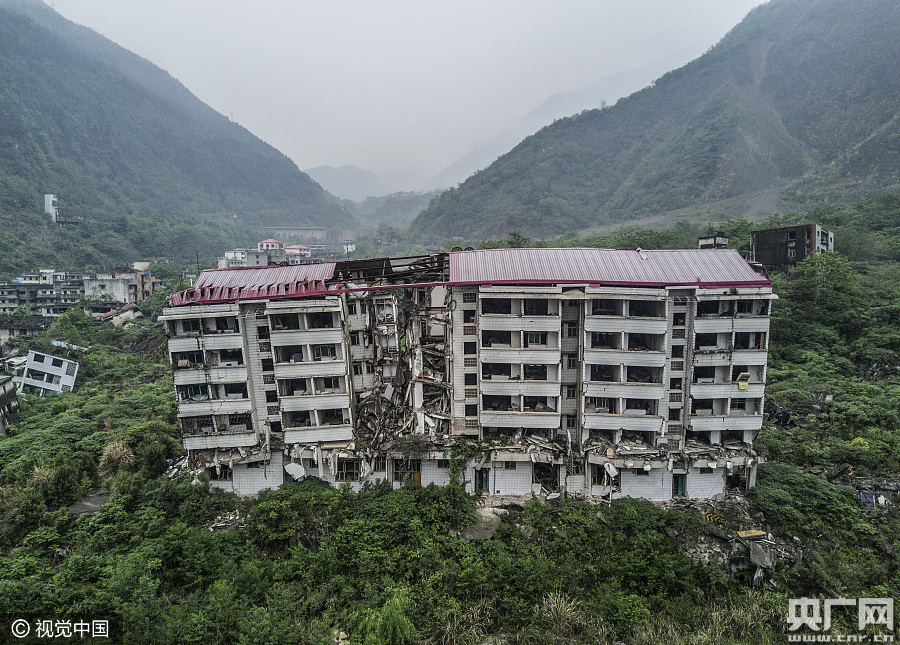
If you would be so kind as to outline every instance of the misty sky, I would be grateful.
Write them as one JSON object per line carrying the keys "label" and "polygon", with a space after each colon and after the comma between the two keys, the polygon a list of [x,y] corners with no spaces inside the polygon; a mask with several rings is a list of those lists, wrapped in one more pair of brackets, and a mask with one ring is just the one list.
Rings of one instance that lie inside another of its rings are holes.
{"label": "misty sky", "polygon": [[63,16],[97,31],[168,71],[203,101],[238,122],[292,158],[301,169],[324,165],[356,165],[405,182],[410,187],[443,169],[558,93],[587,86],[603,77],[671,56],[674,69],[710,48],[760,0],[567,0],[558,2],[523,0],[330,0],[52,0],[46,0]]}

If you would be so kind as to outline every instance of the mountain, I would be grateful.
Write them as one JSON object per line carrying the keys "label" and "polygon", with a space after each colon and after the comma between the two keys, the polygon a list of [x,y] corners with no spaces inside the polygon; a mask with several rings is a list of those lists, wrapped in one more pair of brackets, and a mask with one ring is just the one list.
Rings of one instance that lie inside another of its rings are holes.
{"label": "mountain", "polygon": [[37,0],[0,0],[0,153],[0,192],[4,208],[39,209],[44,193],[55,193],[70,210],[102,220],[104,214],[143,212],[176,213],[189,217],[200,213],[221,215],[245,225],[295,224],[324,225],[347,224],[350,218],[334,199],[284,155],[200,101],[166,72],[87,28],[72,23]]}
{"label": "mountain", "polygon": [[510,125],[491,140],[473,150],[447,167],[428,182],[428,186],[441,187],[454,186],[463,181],[470,175],[487,166],[526,137],[553,121],[585,110],[613,104],[619,99],[647,86],[660,75],[676,66],[676,61],[681,62],[689,60],[693,57],[685,50],[678,50],[643,66],[600,78],[587,86],[553,94],[540,105],[526,114],[510,120]]}
{"label": "mountain", "polygon": [[389,194],[397,189],[391,182],[371,171],[352,165],[347,165],[335,167],[325,165],[305,170],[304,172],[317,182],[327,191],[340,198],[360,202],[372,196],[381,196]]}
{"label": "mountain", "polygon": [[892,0],[773,0],[755,9],[706,54],[606,109],[587,111],[545,127],[455,189],[444,192],[413,222],[413,231],[425,237],[461,236],[472,239],[495,236],[513,230],[539,236],[689,208],[702,208],[714,214],[763,195],[780,195],[798,205],[808,200],[851,200],[866,191],[896,187],[900,176],[900,4]]}

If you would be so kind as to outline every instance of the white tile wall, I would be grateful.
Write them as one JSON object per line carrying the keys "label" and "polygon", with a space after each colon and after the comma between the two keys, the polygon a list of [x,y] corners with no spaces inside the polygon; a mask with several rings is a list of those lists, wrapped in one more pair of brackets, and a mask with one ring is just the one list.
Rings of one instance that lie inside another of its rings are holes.
{"label": "white tile wall", "polygon": [[643,498],[655,501],[664,501],[672,498],[672,481],[673,475],[664,468],[658,468],[650,471],[650,475],[635,475],[629,469],[620,472],[621,491],[613,496],[616,498],[624,497]]}
{"label": "white tile wall", "polygon": [[686,477],[686,493],[689,498],[702,499],[709,498],[724,491],[725,481],[725,469],[721,468],[717,468],[710,474],[704,474],[696,470],[689,471]]}

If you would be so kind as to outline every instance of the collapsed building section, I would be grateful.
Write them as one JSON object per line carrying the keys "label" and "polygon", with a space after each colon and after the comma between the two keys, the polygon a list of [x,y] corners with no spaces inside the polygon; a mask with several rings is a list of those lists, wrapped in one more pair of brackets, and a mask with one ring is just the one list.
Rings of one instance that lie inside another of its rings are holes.
{"label": "collapsed building section", "polygon": [[[167,325],[183,443],[194,466],[206,468],[214,486],[247,495],[310,475],[356,487],[377,479],[447,484],[452,456],[469,455],[460,476],[469,491],[495,495],[566,494],[586,497],[705,498],[723,492],[727,486],[753,486],[758,459],[752,443],[761,426],[772,285],[733,250],[631,251],[593,249],[506,249],[451,252],[422,257],[204,271],[193,288],[175,295],[161,318]],[[459,451],[461,439],[475,450]]]}

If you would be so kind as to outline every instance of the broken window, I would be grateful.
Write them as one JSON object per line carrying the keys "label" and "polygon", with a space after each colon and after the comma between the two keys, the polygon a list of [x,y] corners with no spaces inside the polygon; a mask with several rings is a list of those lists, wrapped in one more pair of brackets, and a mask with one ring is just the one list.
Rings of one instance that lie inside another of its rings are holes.
{"label": "broken window", "polygon": [[293,346],[280,346],[275,348],[275,352],[276,360],[280,363],[298,363],[303,362],[303,347],[299,345]]}
{"label": "broken window", "polygon": [[32,360],[35,362],[40,363],[44,363],[45,356],[41,354],[35,353],[33,356]]}
{"label": "broken window", "polygon": [[591,332],[591,348],[608,349],[618,349],[620,334],[607,332]]}
{"label": "broken window", "polygon": [[[618,491],[620,484],[620,476],[618,471],[610,464],[603,465],[593,464],[591,471],[591,485],[606,486]],[[611,471],[615,475],[610,475]]]}
{"label": "broken window", "polygon": [[477,373],[466,373],[464,376],[464,384],[468,386],[469,385],[477,385],[478,381]]}
{"label": "broken window", "polygon": [[265,393],[266,403],[277,403],[278,399],[277,390],[266,390]]}
{"label": "broken window", "polygon": [[463,303],[473,303],[477,301],[477,294],[473,292],[467,292],[463,294]]}
{"label": "broken window", "polygon": [[371,374],[375,373],[375,365],[371,363],[366,363],[365,365],[367,374]]}
{"label": "broken window", "polygon": [[300,330],[300,323],[299,314],[292,313],[290,314],[279,314],[271,316],[271,328],[276,331],[283,330]]}
{"label": "broken window", "polygon": [[525,337],[525,347],[536,346],[546,346],[548,343],[548,332],[526,332]]}
{"label": "broken window", "polygon": [[495,345],[508,347],[511,346],[512,339],[510,331],[490,330],[484,330],[482,333],[482,346],[488,348]]}
{"label": "broken window", "polygon": [[529,316],[543,316],[550,315],[549,308],[549,301],[546,299],[524,299],[524,315]]}
{"label": "broken window", "polygon": [[634,317],[660,317],[662,314],[662,303],[644,300],[631,300],[629,303],[629,316]]}
{"label": "broken window", "polygon": [[668,421],[681,421],[681,412],[682,412],[681,408],[670,408],[668,411]]}
{"label": "broken window", "polygon": [[239,366],[244,364],[243,357],[243,353],[241,349],[224,349],[219,351],[219,357],[220,365],[227,366]]}
{"label": "broken window", "polygon": [[207,469],[208,476],[210,481],[233,481],[233,472],[230,467],[223,465],[218,465],[220,466],[211,467]]}
{"label": "broken window", "polygon": [[703,384],[710,384],[715,382],[716,368],[712,366],[696,366],[694,369],[694,383]]}
{"label": "broken window", "polygon": [[592,364],[590,367],[590,381],[611,382],[618,382],[617,371],[617,366]]}
{"label": "broken window", "polygon": [[473,342],[465,342],[464,345],[464,355],[470,355],[477,354],[477,343]]}
{"label": "broken window", "polygon": [[387,465],[386,467],[387,460],[385,456],[375,457],[373,464],[373,471],[380,472],[387,472]]}
{"label": "broken window", "polygon": [[448,459],[439,459],[438,458],[436,467],[440,469],[449,469],[450,465],[450,460]]}
{"label": "broken window", "polygon": [[538,462],[533,464],[533,476],[532,483],[536,484],[540,484],[542,488],[548,492],[555,492],[559,486],[559,467],[555,464]]}
{"label": "broken window", "polygon": [[697,333],[696,336],[695,348],[698,350],[704,350],[715,349],[718,347],[717,334],[713,333]]}
{"label": "broken window", "polygon": [[243,399],[248,398],[247,383],[226,383],[224,387],[225,398],[236,399],[240,398]]}
{"label": "broken window", "polygon": [[628,333],[628,351],[660,351],[662,348],[662,335],[655,334],[635,333]]}
{"label": "broken window", "polygon": [[577,427],[577,417],[573,415],[567,415],[565,418],[565,427],[568,429],[573,429]]}
{"label": "broken window", "polygon": [[360,363],[353,363],[352,367],[353,373],[353,375],[357,376],[361,376],[363,373],[363,365]]}
{"label": "broken window", "polygon": [[523,401],[524,411],[545,412],[555,412],[554,405],[554,397],[536,396],[524,396]]}
{"label": "broken window", "polygon": [[505,411],[516,410],[512,403],[512,397],[508,395],[486,395],[483,396],[482,407],[485,410]]}
{"label": "broken window", "polygon": [[348,421],[345,417],[344,410],[337,408],[339,409],[326,409],[320,410],[321,425],[331,426],[338,425],[345,425]]}
{"label": "broken window", "polygon": [[585,413],[611,414],[618,414],[618,399],[610,397],[587,397],[585,405]]}
{"label": "broken window", "polygon": [[[196,401],[207,400],[210,398],[208,385],[204,383],[200,384],[179,385],[177,388],[180,401]],[[39,380],[32,374],[27,374],[28,378]]]}
{"label": "broken window", "polygon": [[692,399],[692,415],[697,416],[713,416],[715,399]]}
{"label": "broken window", "polygon": [[679,377],[680,378],[670,378],[670,389],[678,389],[678,390],[682,389],[683,379]]}
{"label": "broken window", "polygon": [[337,358],[336,346],[333,344],[327,344],[325,345],[313,345],[311,346],[313,361],[330,360]]}
{"label": "broken window", "polygon": [[476,320],[476,310],[473,309],[469,310],[463,310],[463,315],[464,323],[469,324],[474,324]]}
{"label": "broken window", "polygon": [[673,326],[678,327],[685,326],[686,322],[686,313],[673,313]]}
{"label": "broken window", "polygon": [[482,378],[490,380],[493,377],[504,377],[509,378],[511,375],[511,363],[482,363]]}
{"label": "broken window", "polygon": [[731,410],[737,410],[746,411],[748,406],[746,398],[735,398],[731,400]]}
{"label": "broken window", "polygon": [[395,459],[393,463],[393,477],[392,481],[401,483],[409,479],[421,485],[421,460],[410,459],[410,460]]}
{"label": "broken window", "polygon": [[360,343],[360,332],[351,332],[349,336],[350,340],[350,346],[358,346]]}
{"label": "broken window", "polygon": [[327,393],[330,391],[335,391],[340,390],[340,377],[316,377],[315,382],[316,390],[320,393]]}
{"label": "broken window", "polygon": [[200,351],[194,351],[190,352],[176,352],[172,354],[172,363],[177,368],[186,368],[195,366],[203,363],[203,353]]}
{"label": "broken window", "polygon": [[182,330],[184,334],[196,334],[200,333],[201,329],[201,319],[184,319],[181,321],[182,325]]}
{"label": "broken window", "polygon": [[257,329],[257,335],[258,339],[265,340],[270,339],[270,329],[266,326],[258,326]]}
{"label": "broken window", "polygon": [[470,417],[474,417],[478,416],[478,404],[465,404],[465,416]]}
{"label": "broken window", "polygon": [[516,462],[514,461],[504,461],[504,470],[516,470]]}
{"label": "broken window", "polygon": [[658,400],[644,399],[630,399],[625,399],[625,408],[623,414],[630,416],[649,415],[655,415],[658,403]]}
{"label": "broken window", "polygon": [[619,310],[619,301],[612,299],[594,299],[591,303],[591,315],[617,315]]}
{"label": "broken window", "polygon": [[335,481],[345,482],[346,481],[358,481],[360,473],[360,460],[356,459],[339,459],[336,460],[336,466],[334,476]]}
{"label": "broken window", "polygon": [[321,329],[334,327],[333,314],[330,312],[314,312],[306,314],[308,329]]}
{"label": "broken window", "polygon": [[548,370],[547,365],[529,365],[527,364],[523,366],[525,380],[547,380],[548,376]]}
{"label": "broken window", "polygon": [[512,310],[511,299],[507,298],[482,298],[481,302],[482,308],[482,314],[511,314]]}
{"label": "broken window", "polygon": [[684,354],[685,346],[683,345],[673,345],[671,353],[672,358],[684,358]]}
{"label": "broken window", "polygon": [[218,317],[213,320],[213,326],[216,333],[238,333],[239,331],[238,323],[236,318],[232,316],[228,317]]}
{"label": "broken window", "polygon": [[355,302],[351,302],[347,304],[347,311],[348,315],[357,315],[357,305]]}
{"label": "broken window", "polygon": [[265,359],[261,359],[261,367],[263,372],[270,372],[274,370],[274,359],[267,359],[263,358]]}
{"label": "broken window", "polygon": [[58,368],[63,366],[63,360],[59,358],[53,358],[51,362],[52,366]]}
{"label": "broken window", "polygon": [[662,369],[642,366],[627,366],[626,381],[630,383],[649,383],[662,384]]}

